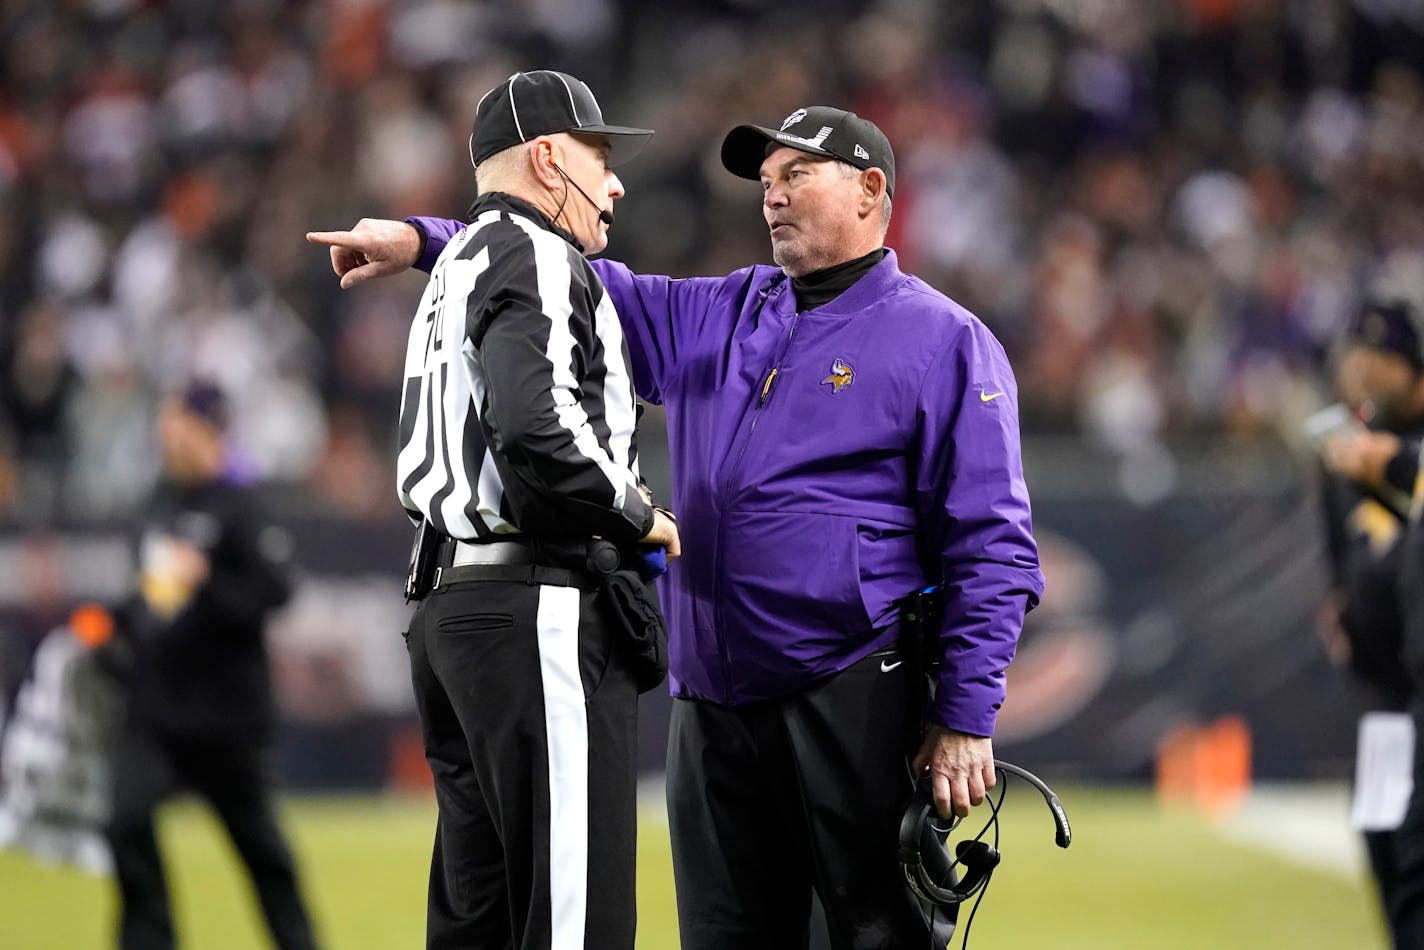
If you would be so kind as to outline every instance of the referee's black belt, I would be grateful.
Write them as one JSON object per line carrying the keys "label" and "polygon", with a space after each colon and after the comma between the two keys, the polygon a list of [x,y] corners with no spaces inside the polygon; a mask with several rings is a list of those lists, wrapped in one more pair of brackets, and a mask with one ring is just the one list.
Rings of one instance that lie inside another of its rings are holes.
{"label": "referee's black belt", "polygon": [[521,541],[500,541],[484,543],[471,543],[455,540],[450,563],[452,567],[475,565],[530,565],[534,563],[534,556],[532,546]]}
{"label": "referee's black belt", "polygon": [[598,586],[602,576],[617,569],[621,559],[616,546],[604,541],[552,541],[545,539],[527,539],[474,543],[451,539],[442,553],[442,566],[437,570],[433,589],[470,581],[507,581],[591,589]]}

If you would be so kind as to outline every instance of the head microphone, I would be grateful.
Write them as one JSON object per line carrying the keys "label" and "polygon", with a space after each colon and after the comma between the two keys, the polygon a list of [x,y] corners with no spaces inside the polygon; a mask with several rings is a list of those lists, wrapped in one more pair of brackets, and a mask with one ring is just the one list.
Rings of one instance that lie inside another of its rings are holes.
{"label": "head microphone", "polygon": [[598,211],[598,218],[603,224],[612,226],[614,220],[613,212],[604,209],[596,202],[575,182],[564,171],[558,164],[554,163],[555,169],[564,179],[567,184],[572,186],[580,195]]}
{"label": "head microphone", "polygon": [[1066,812],[1057,796],[1050,787],[1035,775],[1027,770],[1003,760],[996,759],[994,763],[996,769],[1017,776],[1036,788],[1043,797],[1053,816],[1055,824],[1055,842],[1059,848],[1068,848],[1072,840],[1072,831]]}

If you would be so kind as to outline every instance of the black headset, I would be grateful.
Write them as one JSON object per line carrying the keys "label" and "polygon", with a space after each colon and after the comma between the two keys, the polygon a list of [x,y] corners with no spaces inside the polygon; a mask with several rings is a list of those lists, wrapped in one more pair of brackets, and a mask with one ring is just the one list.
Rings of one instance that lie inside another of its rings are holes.
{"label": "black headset", "polygon": [[[956,842],[952,859],[946,846],[946,837],[962,820],[957,817],[946,822],[940,819],[934,802],[931,776],[926,774],[916,781],[912,797],[902,819],[899,834],[899,856],[906,882],[915,896],[934,905],[957,906],[982,891],[1001,860],[1000,851],[981,837],[993,826],[997,843],[998,811],[1004,794],[1002,789],[997,801],[991,800],[991,818],[975,837]],[[1039,778],[1026,770],[997,758],[993,765],[998,772],[1015,776],[1034,786],[1044,797],[1055,820],[1055,843],[1066,849],[1072,841],[1071,827],[1058,796]],[[963,868],[963,877],[957,875],[956,868]]]}

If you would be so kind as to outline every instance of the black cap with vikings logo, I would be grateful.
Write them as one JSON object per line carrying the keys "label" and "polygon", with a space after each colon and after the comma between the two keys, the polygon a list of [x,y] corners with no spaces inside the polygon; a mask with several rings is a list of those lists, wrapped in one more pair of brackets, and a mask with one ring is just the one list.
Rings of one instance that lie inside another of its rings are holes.
{"label": "black cap with vikings logo", "polygon": [[570,132],[609,136],[612,146],[612,160],[619,161],[632,157],[653,134],[652,130],[605,124],[597,101],[587,85],[571,75],[550,69],[516,73],[484,95],[479,101],[469,144],[471,163],[476,166],[494,154],[542,135]]}
{"label": "black cap with vikings logo", "polygon": [[785,118],[778,130],[744,124],[731,130],[724,139],[721,150],[722,164],[736,176],[759,181],[759,170],[766,156],[768,143],[789,147],[817,155],[838,159],[860,169],[879,168],[885,174],[887,194],[892,198],[895,184],[895,166],[893,153],[888,139],[875,124],[851,112],[824,106],[814,106],[797,110]]}

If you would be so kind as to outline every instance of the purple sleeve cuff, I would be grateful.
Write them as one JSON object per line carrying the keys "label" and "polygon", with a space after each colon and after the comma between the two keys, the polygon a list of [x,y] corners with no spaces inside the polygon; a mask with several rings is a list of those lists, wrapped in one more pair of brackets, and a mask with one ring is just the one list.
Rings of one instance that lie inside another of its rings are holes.
{"label": "purple sleeve cuff", "polygon": [[416,269],[429,273],[451,238],[463,228],[464,224],[457,220],[432,217],[412,216],[404,219],[405,223],[412,225],[423,236],[423,248],[414,265]]}

